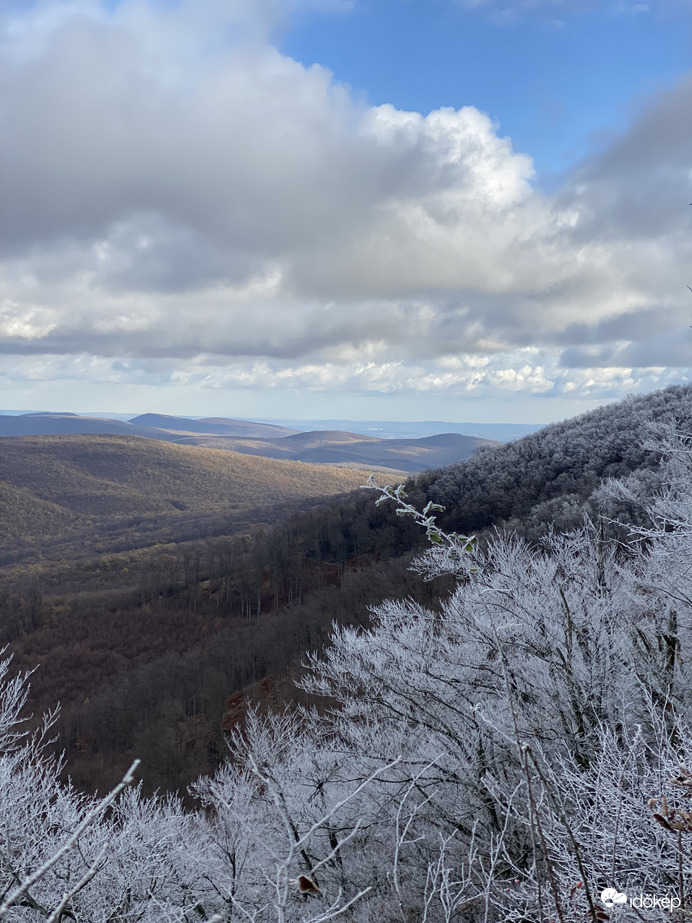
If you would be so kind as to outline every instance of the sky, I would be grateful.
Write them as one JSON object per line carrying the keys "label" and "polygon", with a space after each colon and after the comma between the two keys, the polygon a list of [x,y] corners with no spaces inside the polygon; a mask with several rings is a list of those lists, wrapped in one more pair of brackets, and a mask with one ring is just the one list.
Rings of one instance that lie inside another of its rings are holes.
{"label": "sky", "polygon": [[249,418],[551,422],[626,396],[692,380],[692,77],[692,0],[171,0],[2,0],[0,24],[0,409],[142,412]]}

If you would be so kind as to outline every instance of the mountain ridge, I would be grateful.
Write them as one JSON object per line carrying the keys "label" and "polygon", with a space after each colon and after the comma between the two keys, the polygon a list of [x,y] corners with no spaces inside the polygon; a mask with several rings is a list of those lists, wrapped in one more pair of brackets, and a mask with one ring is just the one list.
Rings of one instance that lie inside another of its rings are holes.
{"label": "mountain ridge", "polygon": [[438,437],[427,437],[407,439],[387,439],[336,430],[297,431],[288,427],[219,418],[192,420],[161,414],[143,414],[126,421],[92,417],[80,417],[73,414],[28,414],[18,416],[0,415],[0,437],[80,434],[137,436],[170,443],[315,464],[350,465],[392,469],[396,473],[402,470],[412,473],[463,460],[480,447],[500,444],[478,437],[451,433],[443,440]]}

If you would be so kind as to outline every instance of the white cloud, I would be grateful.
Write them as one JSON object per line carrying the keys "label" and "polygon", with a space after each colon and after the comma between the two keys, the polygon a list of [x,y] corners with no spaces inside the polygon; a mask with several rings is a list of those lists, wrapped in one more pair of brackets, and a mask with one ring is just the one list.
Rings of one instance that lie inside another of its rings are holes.
{"label": "white cloud", "polygon": [[[361,104],[320,67],[306,68],[280,54],[267,38],[286,14],[286,4],[189,0],[174,9],[128,0],[110,17],[95,3],[46,4],[5,27],[0,59],[2,189],[0,346],[20,376],[31,377],[30,356],[92,356],[94,365],[80,359],[80,374],[204,388],[294,388],[392,393],[483,393],[491,388],[535,394],[612,391],[613,383],[641,382],[646,367],[690,365],[687,344],[679,335],[691,312],[683,272],[691,254],[690,213],[678,204],[690,186],[690,141],[684,125],[692,98],[692,79],[661,95],[603,153],[586,160],[558,194],[548,196],[535,186],[531,158],[517,151],[488,116],[472,107],[421,114]],[[67,374],[72,360],[55,359],[53,369]],[[608,367],[630,370],[603,377]]]}
{"label": "white cloud", "polygon": [[47,336],[56,326],[56,312],[31,303],[26,300],[20,303],[5,299],[0,305],[0,337],[14,337],[29,341]]}

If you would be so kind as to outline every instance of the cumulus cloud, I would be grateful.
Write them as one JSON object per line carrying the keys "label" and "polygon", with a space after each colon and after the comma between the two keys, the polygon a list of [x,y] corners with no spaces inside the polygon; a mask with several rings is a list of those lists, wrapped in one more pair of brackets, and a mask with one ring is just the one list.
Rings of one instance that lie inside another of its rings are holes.
{"label": "cumulus cloud", "polygon": [[[652,100],[622,133],[584,161],[557,194],[547,195],[536,185],[530,156],[516,151],[491,118],[473,107],[417,113],[364,105],[320,66],[306,67],[280,54],[270,40],[292,5],[275,0],[189,0],[173,8],[128,0],[110,13],[93,1],[40,5],[17,21],[6,17],[0,50],[2,197],[0,284],[0,349],[14,362],[18,375],[32,374],[32,357],[78,356],[86,373],[151,378],[152,383],[195,381],[202,387],[294,387],[390,393],[498,388],[547,395],[641,380],[631,370],[690,364],[684,337],[690,305],[683,272],[690,255],[690,140],[685,128],[692,97],[689,78]],[[326,11],[347,13],[349,3],[311,0]],[[610,379],[593,370],[625,369]]]}

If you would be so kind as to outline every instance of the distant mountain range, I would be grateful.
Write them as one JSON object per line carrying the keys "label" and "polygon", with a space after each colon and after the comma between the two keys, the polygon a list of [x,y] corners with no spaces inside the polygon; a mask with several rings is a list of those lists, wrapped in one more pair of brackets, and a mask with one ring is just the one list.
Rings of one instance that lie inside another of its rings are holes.
{"label": "distant mountain range", "polygon": [[263,420],[263,423],[278,423],[301,431],[316,430],[333,430],[346,431],[378,438],[393,439],[414,439],[448,433],[453,433],[483,438],[503,443],[510,442],[542,429],[545,424],[503,423],[452,422],[435,420],[423,421],[368,421],[327,419],[319,420]]}
{"label": "distant mountain range", "polygon": [[296,433],[296,429],[268,424],[222,419],[190,419],[158,414],[143,414],[126,421],[102,417],[85,416],[72,413],[45,413],[14,415],[0,414],[0,436],[79,434],[100,434],[141,436],[169,441],[181,441],[175,438],[176,434],[200,434],[231,437],[260,438],[278,438]]}
{"label": "distant mountain range", "polygon": [[480,437],[452,432],[421,437],[390,439],[337,430],[321,430],[305,432],[275,424],[218,418],[193,419],[157,414],[144,414],[127,421],[65,413],[33,413],[18,415],[0,415],[0,437],[64,435],[128,435],[192,446],[233,451],[272,459],[354,467],[364,466],[388,469],[397,472],[414,473],[455,463],[466,459],[482,446],[491,447],[500,442]]}
{"label": "distant mountain range", "polygon": [[[400,438],[405,439],[432,436],[444,433],[452,433],[483,438],[503,443],[510,442],[542,429],[547,424],[503,422],[498,423],[458,422],[433,420],[419,421],[387,421],[328,419],[270,419],[260,418],[250,424],[256,427],[267,425],[289,432],[330,431],[344,431],[384,439]],[[106,412],[81,412],[77,414],[58,414],[58,416],[72,416],[129,422],[138,419],[152,418],[148,425],[155,425],[154,418],[164,421],[172,418],[162,414],[146,414],[138,416],[134,414]],[[230,423],[234,425],[250,423],[245,420],[228,420],[224,418],[201,418],[184,418],[190,432],[189,423]],[[0,420],[3,415],[18,416],[46,416],[52,414],[6,409],[0,411]],[[249,435],[245,430],[239,433],[227,433],[227,435]],[[265,432],[252,434],[259,436],[272,434]],[[165,421],[161,427],[167,428]]]}

